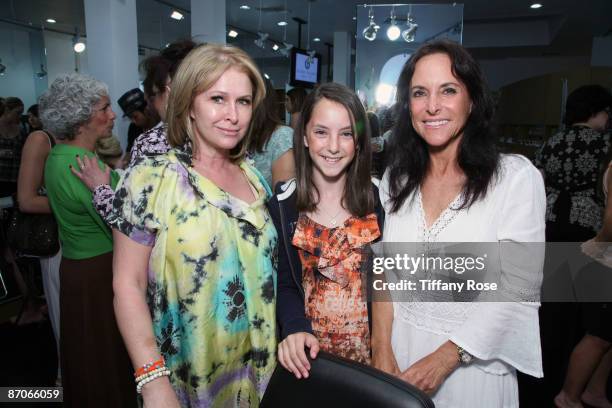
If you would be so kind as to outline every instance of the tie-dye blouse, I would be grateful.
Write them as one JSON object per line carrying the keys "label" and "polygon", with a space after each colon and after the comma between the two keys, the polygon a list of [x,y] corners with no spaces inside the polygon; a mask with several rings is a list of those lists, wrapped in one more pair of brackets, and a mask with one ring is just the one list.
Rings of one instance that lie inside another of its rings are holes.
{"label": "tie-dye blouse", "polygon": [[241,163],[240,167],[258,194],[257,200],[250,205],[230,195],[192,168],[190,148],[186,147],[144,160],[131,169],[118,187],[114,202],[114,226],[135,241],[152,247],[148,272],[148,299],[157,344],[171,372],[170,380],[183,406],[200,407],[230,407],[257,406],[275,366],[275,310],[276,266],[275,253],[277,238],[275,229],[264,204],[271,194],[260,174],[246,163]]}

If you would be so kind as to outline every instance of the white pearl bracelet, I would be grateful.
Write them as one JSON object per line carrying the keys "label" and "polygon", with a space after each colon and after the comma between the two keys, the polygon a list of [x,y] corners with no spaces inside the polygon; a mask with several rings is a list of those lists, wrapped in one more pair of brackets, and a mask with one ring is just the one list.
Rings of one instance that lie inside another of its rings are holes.
{"label": "white pearl bracelet", "polygon": [[136,384],[137,383],[148,377],[163,371],[168,370],[166,366],[162,366],[150,372],[143,374],[135,379]]}
{"label": "white pearl bracelet", "polygon": [[141,394],[143,386],[152,381],[163,376],[169,376],[171,371],[167,369],[159,372],[149,376],[139,381],[136,388],[138,394]]}

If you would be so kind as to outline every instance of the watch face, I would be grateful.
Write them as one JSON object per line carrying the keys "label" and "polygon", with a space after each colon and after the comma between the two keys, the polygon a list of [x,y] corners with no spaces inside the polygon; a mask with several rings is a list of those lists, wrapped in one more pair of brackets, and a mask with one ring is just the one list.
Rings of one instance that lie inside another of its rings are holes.
{"label": "watch face", "polygon": [[472,362],[473,358],[473,356],[460,347],[458,347],[458,352],[460,361],[464,364],[468,364]]}

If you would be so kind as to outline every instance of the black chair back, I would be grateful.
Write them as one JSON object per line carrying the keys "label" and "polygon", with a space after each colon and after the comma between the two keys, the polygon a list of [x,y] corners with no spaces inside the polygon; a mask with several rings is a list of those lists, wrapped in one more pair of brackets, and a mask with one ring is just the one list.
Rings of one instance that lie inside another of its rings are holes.
{"label": "black chair back", "polygon": [[329,354],[321,351],[316,359],[311,361],[311,368],[309,378],[297,380],[294,375],[285,369],[279,364],[273,374],[260,406],[262,408],[277,408],[281,407],[304,408],[378,408],[434,408],[433,402],[427,395],[407,383],[377,369]]}

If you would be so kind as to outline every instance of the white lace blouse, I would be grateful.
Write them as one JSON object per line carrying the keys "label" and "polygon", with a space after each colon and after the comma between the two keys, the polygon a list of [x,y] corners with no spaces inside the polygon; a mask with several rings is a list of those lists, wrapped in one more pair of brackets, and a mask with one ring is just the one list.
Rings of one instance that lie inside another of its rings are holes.
{"label": "white lace blouse", "polygon": [[[451,340],[477,358],[471,366],[492,374],[501,375],[513,372],[513,368],[536,377],[543,376],[538,315],[539,304],[523,302],[477,302],[472,303],[418,302],[403,303],[395,302],[394,307],[394,329],[401,326],[411,342],[415,343],[437,339],[431,344],[405,344],[408,360],[405,364],[410,365],[423,356],[434,351],[444,340]],[[383,178],[380,189],[381,201],[387,210],[383,238],[387,242],[544,242],[546,199],[543,180],[540,173],[526,158],[516,155],[502,155],[499,175],[484,199],[477,201],[468,209],[457,210],[460,196],[445,210],[431,227],[427,229],[419,190],[412,194],[397,213],[390,213],[388,201],[388,173]],[[541,282],[542,267],[537,270],[524,271],[535,282]]]}

